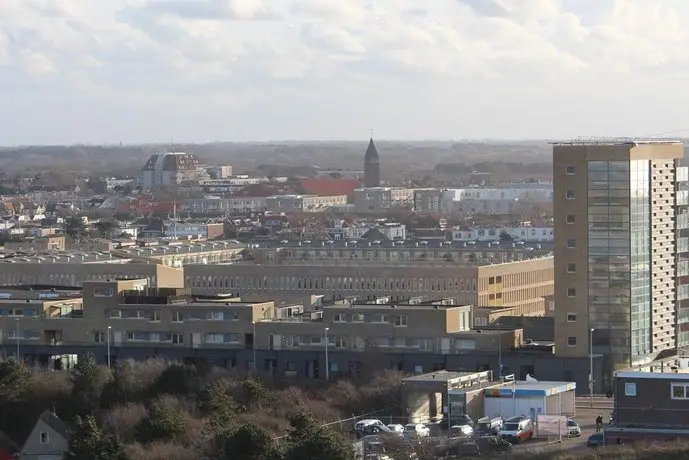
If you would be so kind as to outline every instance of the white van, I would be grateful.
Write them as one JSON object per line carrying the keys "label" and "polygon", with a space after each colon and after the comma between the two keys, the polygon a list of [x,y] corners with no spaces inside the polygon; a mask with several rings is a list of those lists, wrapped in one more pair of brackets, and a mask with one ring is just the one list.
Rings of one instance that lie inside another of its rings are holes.
{"label": "white van", "polygon": [[354,428],[355,434],[357,438],[362,438],[363,434],[364,427],[369,426],[374,426],[378,427],[383,431],[390,431],[382,421],[375,419],[365,419],[357,422],[356,423]]}
{"label": "white van", "polygon": [[499,431],[499,436],[513,444],[517,444],[532,439],[534,434],[534,426],[532,421],[530,418],[523,416],[516,416],[518,417],[513,417],[505,421],[502,427]]}

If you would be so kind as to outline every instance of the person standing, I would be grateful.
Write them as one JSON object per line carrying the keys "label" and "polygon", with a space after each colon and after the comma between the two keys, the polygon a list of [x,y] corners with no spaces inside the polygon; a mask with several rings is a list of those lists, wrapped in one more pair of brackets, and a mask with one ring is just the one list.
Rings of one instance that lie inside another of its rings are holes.
{"label": "person standing", "polygon": [[597,434],[601,430],[603,422],[602,416],[599,414],[596,418],[595,422],[596,424],[596,430]]}

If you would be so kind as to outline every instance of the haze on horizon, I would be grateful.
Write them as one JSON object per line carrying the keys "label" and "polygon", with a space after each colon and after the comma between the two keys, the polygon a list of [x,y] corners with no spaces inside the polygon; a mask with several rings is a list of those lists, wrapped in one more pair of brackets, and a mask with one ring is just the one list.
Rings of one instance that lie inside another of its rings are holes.
{"label": "haze on horizon", "polygon": [[678,0],[455,0],[350,0],[346,1],[298,0],[6,0],[0,2],[0,103],[1,145],[36,144],[264,141],[285,139],[364,140],[372,127],[377,138],[404,140],[427,139],[558,139],[582,136],[639,136],[673,132],[688,134],[689,78],[689,2]]}

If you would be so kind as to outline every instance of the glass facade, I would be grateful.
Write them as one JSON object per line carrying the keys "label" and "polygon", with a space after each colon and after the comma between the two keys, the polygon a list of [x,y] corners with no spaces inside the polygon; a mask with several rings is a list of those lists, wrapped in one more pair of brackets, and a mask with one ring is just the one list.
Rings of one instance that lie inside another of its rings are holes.
{"label": "glass facade", "polygon": [[590,326],[595,329],[593,336],[593,352],[609,355],[612,364],[630,364],[634,357],[651,354],[651,284],[650,261],[651,252],[650,239],[651,224],[650,215],[650,162],[646,160],[627,161],[589,161],[588,166],[588,271]]}

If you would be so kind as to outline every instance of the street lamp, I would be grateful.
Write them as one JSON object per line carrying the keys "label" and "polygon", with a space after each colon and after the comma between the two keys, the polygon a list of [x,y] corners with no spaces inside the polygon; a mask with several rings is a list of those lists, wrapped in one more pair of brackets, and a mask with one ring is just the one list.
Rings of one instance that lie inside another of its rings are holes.
{"label": "street lamp", "polygon": [[325,327],[325,364],[326,368],[325,369],[326,381],[329,381],[329,367],[328,348],[328,344],[329,346],[328,339],[328,335],[329,327]]}
{"label": "street lamp", "polygon": [[16,350],[16,363],[19,364],[20,362],[20,343],[19,338],[20,340],[19,329],[19,319],[18,316],[15,320],[16,330],[15,329]]}
{"label": "street lamp", "polygon": [[256,345],[256,322],[252,320],[253,336],[252,346],[253,356],[253,368],[255,374],[257,370],[257,366]]}
{"label": "street lamp", "polygon": [[594,384],[593,375],[593,343],[592,343],[594,328],[590,329],[589,353],[590,363],[589,381],[590,397],[590,406],[593,407],[593,388]]}
{"label": "street lamp", "polygon": [[107,366],[109,370],[111,367],[111,331],[112,327],[109,325],[107,328]]}

